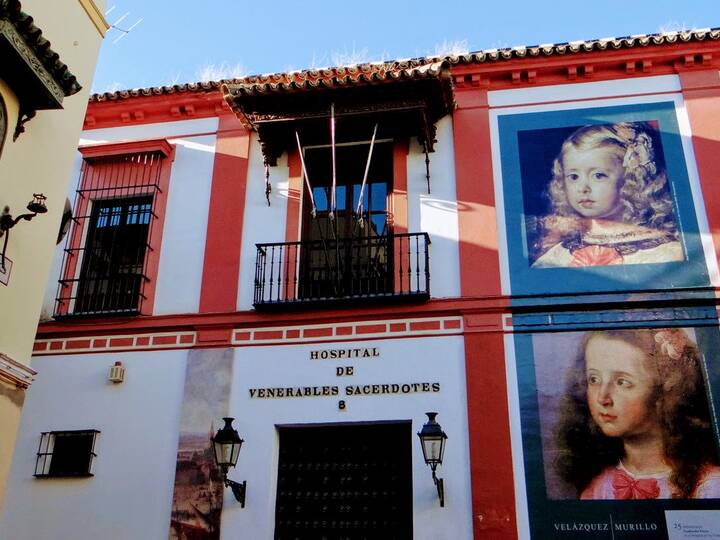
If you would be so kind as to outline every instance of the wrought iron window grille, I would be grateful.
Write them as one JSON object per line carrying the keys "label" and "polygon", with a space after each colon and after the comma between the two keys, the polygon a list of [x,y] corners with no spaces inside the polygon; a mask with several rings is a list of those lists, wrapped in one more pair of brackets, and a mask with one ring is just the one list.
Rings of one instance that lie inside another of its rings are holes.
{"label": "wrought iron window grille", "polygon": [[90,429],[90,430],[60,431],[42,432],[38,450],[34,476],[38,478],[59,477],[86,477],[93,476],[94,458],[97,456],[95,452],[95,444],[99,430]]}
{"label": "wrought iron window grille", "polygon": [[162,152],[145,152],[91,160],[84,163],[77,193],[72,227],[64,250],[63,273],[59,282],[54,316],[58,318],[69,316],[135,315],[140,313],[145,294],[145,284],[150,280],[146,273],[148,255],[152,250],[152,224],[157,218],[156,203],[160,188],[160,179],[163,156]]}

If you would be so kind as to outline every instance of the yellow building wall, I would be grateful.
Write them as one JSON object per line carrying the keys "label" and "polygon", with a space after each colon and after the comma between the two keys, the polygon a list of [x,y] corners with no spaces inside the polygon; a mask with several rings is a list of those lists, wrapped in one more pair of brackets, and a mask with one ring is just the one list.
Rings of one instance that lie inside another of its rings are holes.
{"label": "yellow building wall", "polygon": [[[10,88],[0,79],[0,91],[8,113],[7,133],[0,157],[0,208],[8,205],[13,216],[27,212],[26,206],[34,193],[43,193],[47,198],[48,212],[28,222],[23,220],[11,230],[7,253],[13,264],[8,285],[0,285],[0,352],[25,365],[29,363],[51,262],[56,248],[55,244],[99,50],[104,31],[102,15],[106,6],[106,0],[21,0],[23,11],[31,15],[45,37],[84,88],[78,93],[63,100],[63,109],[37,112],[37,116],[25,125],[26,131],[13,143],[12,137],[17,119],[18,100]],[[2,505],[6,479],[11,460],[24,392],[0,381],[0,509]]]}

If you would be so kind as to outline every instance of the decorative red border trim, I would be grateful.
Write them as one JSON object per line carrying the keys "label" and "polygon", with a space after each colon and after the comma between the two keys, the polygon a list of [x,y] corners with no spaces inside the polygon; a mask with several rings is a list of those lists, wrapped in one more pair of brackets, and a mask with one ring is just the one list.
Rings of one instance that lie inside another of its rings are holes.
{"label": "decorative red border trim", "polygon": [[173,348],[190,348],[270,345],[396,338],[421,337],[448,335],[459,335],[463,333],[463,321],[461,316],[442,316],[427,318],[347,321],[342,323],[285,325],[259,327],[199,329],[195,331],[186,331],[100,335],[73,336],[36,339],[33,350],[33,356],[139,350],[147,350]]}
{"label": "decorative red border trim", "polygon": [[295,343],[327,341],[344,341],[407,337],[447,335],[457,335],[463,332],[462,317],[449,317],[356,321],[334,324],[286,326],[277,326],[257,328],[245,328],[233,330],[232,344],[236,346],[243,345],[273,345]]}
{"label": "decorative red border trim", "polygon": [[326,325],[377,320],[379,316],[387,320],[461,316],[465,313],[475,329],[485,331],[502,331],[502,323],[497,314],[505,312],[510,300],[506,298],[456,298],[434,299],[421,304],[400,304],[381,306],[356,307],[351,309],[337,308],[309,312],[299,311],[272,315],[251,310],[231,313],[201,313],[114,318],[100,318],[84,320],[81,326],[72,319],[39,323],[37,339],[59,338],[63,339],[107,334],[109,332],[135,334],[146,332],[170,332],[240,328],[264,327],[270,324],[281,326],[314,325]]}
{"label": "decorative red border trim", "polygon": [[234,115],[224,115],[219,118],[219,123],[214,161],[211,191],[199,307],[201,313],[226,311],[233,312],[237,310],[237,295],[239,283],[240,263],[245,204],[250,143],[250,134],[243,127]]}
{"label": "decorative red border trim", "polygon": [[520,58],[507,61],[452,66],[451,71],[457,89],[482,88],[494,90],[533,86],[565,84],[671,74],[677,73],[680,69],[698,66],[717,69],[720,64],[719,45],[716,41],[683,43],[679,42],[673,45],[652,45],[627,49],[595,51],[549,57],[545,56]]}
{"label": "decorative red border trim", "polygon": [[200,92],[169,94],[133,98],[129,100],[120,100],[88,103],[83,130],[100,129],[152,123],[161,123],[200,118],[206,118],[226,114],[231,110],[222,97],[219,90],[210,90],[206,92]]}
{"label": "decorative red border trim", "polygon": [[163,349],[174,348],[189,348],[194,346],[196,342],[196,334],[192,332],[164,332],[148,334],[128,335],[109,335],[61,339],[39,339],[35,341],[33,349],[33,356],[41,356],[63,354],[89,353]]}
{"label": "decorative red border trim", "polygon": [[138,153],[159,151],[167,158],[173,156],[174,148],[166,139],[152,139],[154,140],[134,141],[105,144],[105,143],[82,146],[78,148],[84,159],[89,161],[93,159],[104,158],[119,155],[125,155]]}

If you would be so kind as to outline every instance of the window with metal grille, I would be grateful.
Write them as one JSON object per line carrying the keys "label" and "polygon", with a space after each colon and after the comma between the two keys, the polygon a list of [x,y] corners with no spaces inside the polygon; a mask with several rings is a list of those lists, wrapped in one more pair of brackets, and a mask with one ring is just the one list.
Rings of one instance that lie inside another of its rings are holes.
{"label": "window with metal grille", "polygon": [[59,282],[55,313],[56,317],[86,315],[139,314],[146,296],[146,285],[151,278],[148,274],[148,258],[152,251],[152,237],[157,218],[157,201],[162,192],[163,163],[168,152],[161,149],[151,151],[108,156],[96,155],[85,158],[76,199],[72,230],[68,236],[63,265],[63,274]]}
{"label": "window with metal grille", "polygon": [[97,436],[100,432],[96,430],[77,430],[73,431],[55,431],[42,433],[38,451],[34,477],[74,477],[93,476],[93,463],[96,456],[94,449]]}

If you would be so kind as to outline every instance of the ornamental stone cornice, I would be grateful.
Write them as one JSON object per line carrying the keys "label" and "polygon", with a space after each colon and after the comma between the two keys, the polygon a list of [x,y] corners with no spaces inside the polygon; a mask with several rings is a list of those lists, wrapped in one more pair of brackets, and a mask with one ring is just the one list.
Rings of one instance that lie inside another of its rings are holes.
{"label": "ornamental stone cornice", "polygon": [[37,110],[61,109],[63,98],[79,92],[82,88],[66,65],[60,61],[59,54],[52,50],[50,42],[42,36],[42,32],[34,23],[32,17],[22,11],[19,0],[0,0],[0,56],[3,60],[0,66],[0,78],[8,84],[18,98],[20,106],[14,136],[15,140],[24,130],[24,124],[34,116]]}

